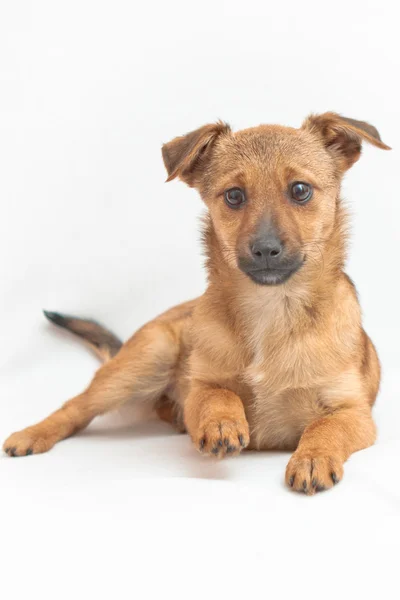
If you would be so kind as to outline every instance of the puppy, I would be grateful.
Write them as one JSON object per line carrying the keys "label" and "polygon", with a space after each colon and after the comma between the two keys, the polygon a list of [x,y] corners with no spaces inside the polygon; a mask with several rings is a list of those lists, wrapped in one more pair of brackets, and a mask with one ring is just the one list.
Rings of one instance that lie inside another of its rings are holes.
{"label": "puppy", "polygon": [[379,387],[380,367],[375,348],[362,327],[356,289],[344,270],[347,228],[347,217],[340,198],[341,177],[359,159],[363,140],[381,149],[390,149],[381,141],[378,131],[369,124],[330,113],[309,116],[298,130],[269,124],[233,133],[226,123],[208,124],[163,146],[162,153],[169,181],[177,177],[198,190],[209,211],[204,226],[204,241],[207,253],[208,287],[202,297],[175,307],[141,328],[124,346],[114,335],[93,322],[47,312],[47,318],[85,339],[105,361],[86,390],[43,421],[9,437],[3,448],[8,455],[17,456],[46,452],[57,442],[86,427],[96,417],[133,400],[153,403],[160,417],[187,431],[199,453],[220,457],[235,456],[245,448],[256,450],[278,449],[294,451],[286,470],[286,484],[292,489],[310,494],[330,488],[343,478],[343,464],[352,453],[374,444],[376,432],[371,412]]}

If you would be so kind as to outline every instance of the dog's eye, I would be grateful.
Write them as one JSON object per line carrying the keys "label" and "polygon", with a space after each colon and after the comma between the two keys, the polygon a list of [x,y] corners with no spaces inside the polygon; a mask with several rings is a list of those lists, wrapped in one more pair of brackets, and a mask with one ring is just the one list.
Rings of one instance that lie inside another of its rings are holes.
{"label": "dog's eye", "polygon": [[290,194],[293,200],[299,203],[304,203],[308,202],[311,198],[313,193],[313,189],[311,185],[303,182],[296,182],[291,185],[290,190]]}
{"label": "dog's eye", "polygon": [[244,191],[239,188],[232,188],[224,191],[224,196],[226,204],[231,208],[236,209],[243,205],[246,200]]}

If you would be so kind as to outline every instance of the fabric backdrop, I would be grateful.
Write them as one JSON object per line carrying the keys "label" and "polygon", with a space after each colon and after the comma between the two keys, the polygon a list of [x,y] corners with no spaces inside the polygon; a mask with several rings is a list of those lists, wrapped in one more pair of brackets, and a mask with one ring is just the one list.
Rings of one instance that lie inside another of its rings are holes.
{"label": "fabric backdrop", "polygon": [[95,318],[126,339],[139,326],[171,305],[200,295],[206,286],[198,230],[203,207],[195,192],[177,181],[166,185],[160,150],[162,142],[221,117],[236,129],[269,122],[298,126],[310,112],[334,111],[375,124],[392,153],[365,146],[363,156],[346,177],[343,193],[349,204],[353,223],[348,274],[355,280],[363,307],[365,327],[377,346],[383,366],[383,381],[375,412],[380,438],[374,447],[350,457],[343,482],[332,491],[312,498],[288,493],[282,482],[288,455],[283,453],[248,454],[221,463],[199,457],[188,439],[130,406],[94,422],[87,431],[56,446],[49,454],[19,459],[0,458],[1,594],[3,598],[154,598],[158,596],[188,598],[264,596],[269,597],[351,594],[393,597],[398,558],[400,424],[398,225],[400,217],[398,149],[400,145],[398,2],[283,2],[239,1],[190,3],[177,0],[166,2],[22,0],[0,6],[0,283],[0,438],[44,417],[88,383],[99,363],[79,342],[48,324],[41,314],[42,308]]}

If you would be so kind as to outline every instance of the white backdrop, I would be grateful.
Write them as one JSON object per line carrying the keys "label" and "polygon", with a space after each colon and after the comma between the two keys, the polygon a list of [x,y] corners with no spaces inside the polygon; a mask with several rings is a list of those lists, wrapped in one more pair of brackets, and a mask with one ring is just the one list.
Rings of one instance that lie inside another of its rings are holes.
{"label": "white backdrop", "polygon": [[400,514],[399,456],[400,452],[398,344],[400,333],[398,293],[400,98],[399,87],[400,51],[397,4],[394,0],[324,3],[317,0],[273,2],[255,0],[193,3],[186,1],[153,2],[73,0],[66,2],[20,0],[0,4],[0,282],[0,432],[2,440],[13,431],[42,418],[85,386],[99,363],[76,340],[45,323],[41,308],[97,318],[125,339],[142,323],[172,305],[202,293],[205,283],[197,226],[203,208],[195,192],[176,182],[166,185],[160,150],[163,141],[221,117],[236,129],[269,122],[298,126],[308,113],[330,110],[375,124],[392,153],[366,147],[362,158],[345,179],[344,193],[353,214],[353,231],[348,271],[358,286],[367,330],[378,347],[385,376],[375,412],[380,434],[378,445],[350,458],[343,483],[331,492],[312,498],[291,494],[282,486],[287,454],[248,454],[236,460],[218,464],[196,455],[187,437],[174,435],[165,424],[140,420],[130,408],[95,422],[86,433],[56,446],[49,454],[21,459],[0,458],[0,518],[4,573],[0,579],[0,593],[19,598],[110,597],[204,597],[223,594],[235,598],[257,592],[279,597],[317,592],[332,597],[342,590],[383,594],[394,580],[398,553],[397,518]]}

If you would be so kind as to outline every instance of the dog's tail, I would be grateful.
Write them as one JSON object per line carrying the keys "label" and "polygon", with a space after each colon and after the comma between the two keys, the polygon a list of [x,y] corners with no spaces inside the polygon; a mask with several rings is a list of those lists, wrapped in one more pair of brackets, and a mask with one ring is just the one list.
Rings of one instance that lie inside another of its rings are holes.
{"label": "dog's tail", "polygon": [[118,353],[123,343],[112,333],[93,320],[87,320],[44,310],[44,314],[49,321],[73,333],[85,341],[96,354],[105,362],[109,360]]}

